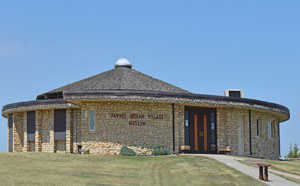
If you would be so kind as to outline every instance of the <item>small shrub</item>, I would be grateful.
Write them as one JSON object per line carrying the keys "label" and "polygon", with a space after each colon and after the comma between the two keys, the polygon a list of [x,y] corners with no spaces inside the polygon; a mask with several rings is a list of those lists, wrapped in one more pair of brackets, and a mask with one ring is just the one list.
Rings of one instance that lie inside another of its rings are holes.
{"label": "small shrub", "polygon": [[167,149],[164,145],[158,144],[160,145],[155,145],[154,149],[153,150],[152,155],[156,156],[161,155],[170,155],[171,153],[169,149]]}
{"label": "small shrub", "polygon": [[121,156],[136,156],[136,153],[131,149],[126,146],[122,146],[120,153]]}

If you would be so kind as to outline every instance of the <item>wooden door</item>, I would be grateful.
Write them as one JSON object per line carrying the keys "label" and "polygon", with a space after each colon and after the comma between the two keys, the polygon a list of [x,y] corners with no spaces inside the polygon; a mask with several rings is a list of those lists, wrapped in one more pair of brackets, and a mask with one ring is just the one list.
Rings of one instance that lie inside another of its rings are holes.
{"label": "wooden door", "polygon": [[201,152],[199,150],[199,117],[197,112],[193,111],[191,111],[190,114],[189,119],[190,117],[190,125],[189,123],[190,129],[190,141],[189,139],[192,153],[197,153]]}
{"label": "wooden door", "polygon": [[[213,138],[211,137],[216,138],[215,121],[214,123],[215,119],[214,117],[213,122],[212,124],[211,116],[215,117],[215,113],[214,110],[198,109],[194,109],[189,111],[189,131],[190,136],[189,140],[191,149],[190,152],[193,153],[216,153],[216,148],[215,139],[211,140]],[[214,114],[210,114],[213,112]],[[210,147],[214,147],[213,149]],[[213,142],[214,144],[211,143]]]}

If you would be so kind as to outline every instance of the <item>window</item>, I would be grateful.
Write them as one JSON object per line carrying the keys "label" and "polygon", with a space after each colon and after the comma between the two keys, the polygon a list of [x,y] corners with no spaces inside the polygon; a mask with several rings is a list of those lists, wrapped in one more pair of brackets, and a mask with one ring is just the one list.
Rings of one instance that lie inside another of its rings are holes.
{"label": "window", "polygon": [[95,129],[95,111],[94,110],[90,110],[89,113],[89,129],[90,131],[94,131]]}
{"label": "window", "polygon": [[257,119],[256,122],[256,136],[259,137],[260,137],[260,119]]}
{"label": "window", "polygon": [[55,109],[54,112],[54,139],[57,140],[65,140],[66,138],[66,110],[64,109]]}
{"label": "window", "polygon": [[269,138],[273,138],[273,122],[269,121],[268,122],[268,136]]}
{"label": "window", "polygon": [[8,121],[8,126],[9,128],[13,128],[13,114],[9,114]]}
{"label": "window", "polygon": [[35,132],[35,111],[29,111],[31,112],[27,112],[27,134],[34,134]]}
{"label": "window", "polygon": [[35,122],[35,111],[29,111],[31,112],[27,112],[27,141],[35,141],[35,129],[36,131]]}

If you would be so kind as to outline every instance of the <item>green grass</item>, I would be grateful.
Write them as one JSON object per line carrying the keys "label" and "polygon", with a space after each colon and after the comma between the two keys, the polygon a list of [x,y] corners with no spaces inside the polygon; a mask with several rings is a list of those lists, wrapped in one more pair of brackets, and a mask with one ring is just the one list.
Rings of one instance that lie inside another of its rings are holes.
{"label": "green grass", "polygon": [[291,173],[289,174],[294,174],[300,176],[300,160],[286,160],[282,161],[270,160],[265,160],[263,161],[272,165],[272,169],[277,170],[284,172]]}
{"label": "green grass", "polygon": [[283,178],[290,181],[295,182],[295,183],[300,184],[300,180],[295,178],[290,177],[282,175],[283,174],[272,173]]}
{"label": "green grass", "polygon": [[[259,162],[267,163],[272,165],[270,169],[276,170],[278,171],[285,172],[291,174],[300,176],[300,160],[294,159],[296,160],[275,160],[261,159],[251,158],[247,158],[244,160],[237,160],[241,163],[242,163],[246,164],[250,166],[257,167],[256,163]],[[289,177],[281,174],[273,173],[286,179],[293,182],[300,184],[300,180],[295,178]]]}
{"label": "green grass", "polygon": [[184,186],[193,185],[264,185],[264,184],[229,167],[210,158],[194,156],[175,156],[153,157],[132,157],[110,156],[84,155],[44,153],[0,153],[0,185],[186,185]]}
{"label": "green grass", "polygon": [[250,158],[246,158],[242,161],[238,160],[242,163],[245,163],[252,166],[257,167],[256,163],[258,162],[262,162],[273,165],[272,166],[271,169],[277,170],[279,171],[288,173],[300,176],[300,160],[297,159],[293,160],[272,160],[264,159]]}

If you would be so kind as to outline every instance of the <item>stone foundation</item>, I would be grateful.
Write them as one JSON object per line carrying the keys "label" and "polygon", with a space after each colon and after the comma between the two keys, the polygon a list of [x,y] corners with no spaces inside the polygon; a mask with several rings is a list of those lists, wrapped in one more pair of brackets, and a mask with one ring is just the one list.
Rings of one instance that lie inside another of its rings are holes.
{"label": "stone foundation", "polygon": [[20,113],[15,113],[13,117],[13,151],[16,152],[23,152],[24,142],[24,135],[23,131],[24,119],[24,113],[26,112],[18,112]]}
{"label": "stone foundation", "polygon": [[[120,144],[109,142],[87,142],[82,144],[82,150],[83,152],[88,151],[88,152],[93,154],[108,155],[120,155],[120,150],[121,152],[122,145]],[[133,149],[131,150],[135,151],[138,156],[145,155],[151,155],[152,153],[152,149],[149,149],[140,147],[128,146],[128,148]]]}

